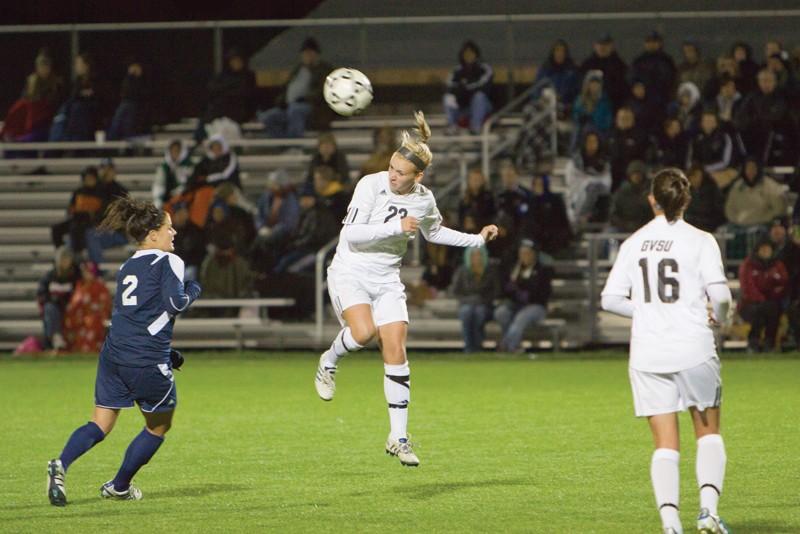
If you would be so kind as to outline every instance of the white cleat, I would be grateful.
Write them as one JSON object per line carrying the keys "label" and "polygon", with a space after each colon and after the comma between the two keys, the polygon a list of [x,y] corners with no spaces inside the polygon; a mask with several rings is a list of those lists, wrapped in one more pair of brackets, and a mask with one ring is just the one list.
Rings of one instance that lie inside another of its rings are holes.
{"label": "white cleat", "polygon": [[729,534],[729,531],[727,527],[720,517],[710,514],[707,508],[701,508],[697,521],[697,532],[703,534]]}
{"label": "white cleat", "polygon": [[65,506],[67,502],[64,482],[65,472],[62,463],[60,459],[53,459],[48,462],[47,493],[51,504],[55,506]]}
{"label": "white cleat", "polygon": [[412,449],[412,445],[407,438],[402,438],[398,440],[395,440],[389,437],[386,443],[386,453],[397,457],[402,465],[410,467],[417,467],[420,462],[418,458]]}
{"label": "white cleat", "polygon": [[127,490],[119,492],[114,488],[113,481],[109,481],[102,486],[100,490],[100,495],[102,498],[116,500],[141,500],[143,497],[141,490],[131,484]]}
{"label": "white cleat", "polygon": [[320,358],[314,381],[315,388],[320,398],[325,401],[330,401],[334,396],[336,388],[335,379],[336,367],[331,367],[326,365],[325,355],[324,353]]}

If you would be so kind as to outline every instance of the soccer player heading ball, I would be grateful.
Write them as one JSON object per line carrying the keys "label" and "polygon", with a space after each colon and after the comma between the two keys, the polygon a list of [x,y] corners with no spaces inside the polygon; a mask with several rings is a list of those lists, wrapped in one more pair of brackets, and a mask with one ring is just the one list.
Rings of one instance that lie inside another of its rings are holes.
{"label": "soccer player heading ball", "polygon": [[412,449],[407,432],[408,408],[410,397],[410,371],[405,348],[408,323],[405,289],[400,279],[399,269],[409,241],[419,229],[427,240],[436,244],[478,248],[497,236],[497,226],[485,226],[479,234],[466,234],[444,227],[432,191],[421,184],[425,169],[431,164],[432,154],[427,144],[431,132],[422,112],[416,112],[416,135],[403,131],[401,145],[391,158],[388,170],[365,176],[358,182],[344,220],[336,253],[328,270],[328,288],[332,304],[343,328],[336,336],[330,348],[321,355],[315,378],[316,393],[324,400],[331,401],[335,392],[335,375],[339,359],[347,353],[358,351],[376,337],[384,362],[384,388],[390,418],[390,433],[386,442],[386,453],[397,456],[403,465],[416,466],[420,463]]}
{"label": "soccer player heading ball", "polygon": [[117,286],[110,328],[99,357],[95,388],[95,406],[92,420],[74,431],[59,457],[48,462],[48,496],[52,505],[63,506],[67,503],[64,481],[66,471],[74,461],[106,437],[112,430],[121,409],[138,405],[145,419],[145,427],[129,445],[117,475],[100,488],[101,497],[119,500],[140,500],[143,492],[131,484],[131,480],[141,467],[147,463],[164,441],[164,435],[169,430],[177,401],[173,370],[182,364],[184,358],[170,347],[175,315],[186,310],[200,295],[201,289],[198,283],[190,281],[184,285],[184,262],[172,253],[175,234],[170,216],[150,203],[124,197],[116,200],[108,209],[100,230],[123,231],[138,244],[138,249],[122,266],[117,275]]}
{"label": "soccer player heading ball", "polygon": [[[720,430],[721,378],[713,327],[725,321],[731,301],[719,247],[713,236],[686,223],[681,217],[691,198],[689,181],[679,169],[667,168],[655,175],[649,200],[656,217],[623,242],[602,294],[603,309],[632,318],[629,371],[636,416],[648,418],[656,448],[651,460],[651,476],[657,504],[665,533],[682,534],[679,512],[679,437],[677,413],[689,409],[697,440],[696,474],[700,493],[700,514],[697,520],[698,531],[705,533],[728,533],[727,529],[719,517],[717,507],[723,484],[726,461],[726,454]],[[706,305],[710,299],[714,314],[709,316]]]}

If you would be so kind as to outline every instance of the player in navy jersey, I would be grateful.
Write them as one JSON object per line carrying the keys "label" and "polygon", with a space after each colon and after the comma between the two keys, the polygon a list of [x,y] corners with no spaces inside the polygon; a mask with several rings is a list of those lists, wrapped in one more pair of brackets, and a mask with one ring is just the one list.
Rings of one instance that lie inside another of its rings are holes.
{"label": "player in navy jersey", "polygon": [[74,431],[59,457],[48,462],[48,496],[52,505],[63,506],[67,503],[64,481],[66,471],[73,462],[106,437],[113,428],[121,409],[138,405],[145,419],[145,427],[129,445],[117,475],[100,488],[101,497],[119,500],[140,500],[143,493],[130,483],[133,477],[156,453],[170,427],[177,400],[173,371],[183,363],[183,357],[170,347],[175,316],[188,308],[202,290],[195,281],[183,282],[184,262],[172,252],[175,232],[170,216],[150,203],[125,197],[116,200],[109,208],[99,229],[111,231],[125,231],[139,248],[121,267],[117,275],[117,286],[110,328],[99,357],[95,388],[95,405],[92,420]]}

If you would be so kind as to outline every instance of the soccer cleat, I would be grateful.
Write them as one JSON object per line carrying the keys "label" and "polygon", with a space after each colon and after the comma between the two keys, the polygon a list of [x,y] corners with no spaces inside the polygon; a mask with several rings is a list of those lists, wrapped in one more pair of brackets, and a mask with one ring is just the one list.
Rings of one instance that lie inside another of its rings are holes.
{"label": "soccer cleat", "polygon": [[668,527],[663,529],[663,534],[679,534],[674,528]]}
{"label": "soccer cleat", "polygon": [[131,484],[127,490],[121,492],[114,489],[113,480],[103,484],[100,490],[100,495],[102,498],[116,500],[141,500],[143,496],[141,490]]}
{"label": "soccer cleat", "polygon": [[410,467],[416,467],[420,463],[418,458],[412,449],[412,445],[407,438],[402,438],[398,440],[393,440],[391,436],[387,439],[386,446],[386,453],[397,457],[402,465]]}
{"label": "soccer cleat", "polygon": [[314,384],[317,392],[320,398],[325,401],[331,401],[334,395],[336,387],[335,380],[336,367],[327,367],[324,352],[319,361],[318,368],[316,372]]}
{"label": "soccer cleat", "polygon": [[65,472],[62,463],[59,459],[53,459],[48,462],[47,475],[48,473],[47,488],[48,496],[51,504],[55,506],[64,506],[67,504],[66,495],[64,484]]}
{"label": "soccer cleat", "polygon": [[707,508],[701,508],[697,521],[697,527],[698,533],[705,534],[729,534],[728,528],[719,516],[711,515]]}

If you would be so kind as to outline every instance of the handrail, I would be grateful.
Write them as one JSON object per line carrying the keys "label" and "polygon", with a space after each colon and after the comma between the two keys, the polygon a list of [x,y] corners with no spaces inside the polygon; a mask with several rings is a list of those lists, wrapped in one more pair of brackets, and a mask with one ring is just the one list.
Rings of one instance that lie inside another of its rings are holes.
{"label": "handrail", "polygon": [[481,152],[482,162],[482,169],[484,176],[489,177],[490,167],[490,158],[491,158],[489,145],[491,128],[502,118],[508,115],[521,104],[529,99],[536,92],[541,90],[547,86],[553,86],[549,79],[543,79],[527,88],[499,110],[491,115],[483,124],[481,133],[482,141],[482,148]]}
{"label": "handrail", "polygon": [[315,338],[317,343],[321,343],[324,335],[324,291],[326,286],[323,278],[325,263],[325,259],[329,251],[338,244],[339,239],[338,235],[332,239],[315,254]]}

